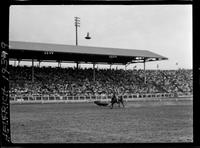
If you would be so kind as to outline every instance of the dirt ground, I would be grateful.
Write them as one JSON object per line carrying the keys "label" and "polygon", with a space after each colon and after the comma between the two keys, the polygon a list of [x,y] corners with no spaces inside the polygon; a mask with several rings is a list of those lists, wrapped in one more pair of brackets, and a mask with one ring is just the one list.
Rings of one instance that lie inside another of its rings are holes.
{"label": "dirt ground", "polygon": [[118,108],[117,104],[112,110],[108,107],[100,107],[92,103],[69,103],[55,104],[57,103],[49,104],[10,104],[11,139],[13,143],[147,143],[158,143],[162,142],[166,143],[170,142],[193,142],[193,108],[192,101],[147,101],[138,101],[136,102],[126,102],[126,108]]}

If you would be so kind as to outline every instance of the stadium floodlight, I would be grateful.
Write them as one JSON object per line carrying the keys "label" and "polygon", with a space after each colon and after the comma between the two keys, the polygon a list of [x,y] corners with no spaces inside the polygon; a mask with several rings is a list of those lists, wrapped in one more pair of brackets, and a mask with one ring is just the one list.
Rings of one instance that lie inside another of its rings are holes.
{"label": "stadium floodlight", "polygon": [[84,38],[87,39],[91,39],[90,35],[89,37],[89,32],[88,32],[86,37]]}

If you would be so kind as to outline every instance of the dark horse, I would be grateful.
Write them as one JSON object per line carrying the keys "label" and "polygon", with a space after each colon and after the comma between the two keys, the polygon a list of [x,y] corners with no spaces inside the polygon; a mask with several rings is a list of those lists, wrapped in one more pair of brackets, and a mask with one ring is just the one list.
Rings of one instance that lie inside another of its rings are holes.
{"label": "dark horse", "polygon": [[111,109],[112,109],[114,104],[117,103],[120,108],[120,102],[123,106],[124,109],[124,104],[123,97],[121,96],[118,97],[118,99],[114,93],[111,99]]}

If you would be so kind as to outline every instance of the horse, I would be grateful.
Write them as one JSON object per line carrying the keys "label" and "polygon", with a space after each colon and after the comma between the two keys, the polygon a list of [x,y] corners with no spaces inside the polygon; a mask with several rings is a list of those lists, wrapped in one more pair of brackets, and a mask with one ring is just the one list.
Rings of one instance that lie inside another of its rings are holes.
{"label": "horse", "polygon": [[112,109],[114,104],[117,103],[120,108],[120,102],[123,106],[123,109],[125,107],[124,104],[123,97],[121,95],[117,98],[115,94],[113,94],[113,97],[111,99],[111,109]]}

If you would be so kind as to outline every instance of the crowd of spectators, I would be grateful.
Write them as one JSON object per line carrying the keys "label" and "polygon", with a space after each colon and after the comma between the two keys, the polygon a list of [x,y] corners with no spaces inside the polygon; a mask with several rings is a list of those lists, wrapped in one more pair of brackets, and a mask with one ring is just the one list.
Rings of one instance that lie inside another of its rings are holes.
{"label": "crowd of spectators", "polygon": [[[112,94],[113,90],[117,90],[126,94],[145,93],[188,93],[192,93],[193,91],[192,81],[193,77],[192,70],[186,70],[182,69],[178,70],[146,70],[146,72],[143,70],[103,69],[95,69],[95,81],[93,81],[93,69],[90,68],[86,69],[67,68],[53,67],[34,67],[34,82],[32,82],[32,68],[25,66],[21,67],[19,66],[15,67],[10,65],[9,69],[10,73],[9,79],[10,89],[10,94],[17,95],[26,94],[39,95],[43,94],[54,95],[66,95],[70,96],[85,95],[100,95],[104,94],[107,95]],[[144,77],[146,74],[146,83],[144,83]]]}

